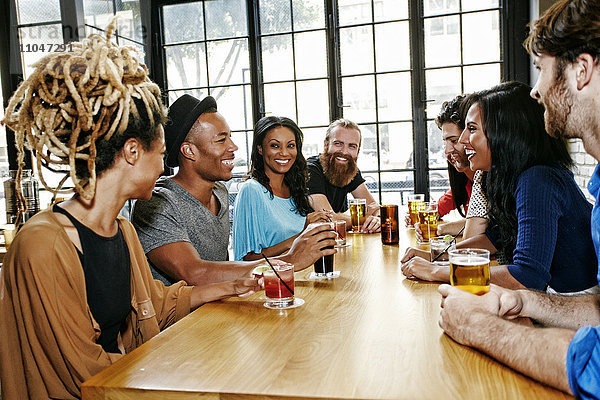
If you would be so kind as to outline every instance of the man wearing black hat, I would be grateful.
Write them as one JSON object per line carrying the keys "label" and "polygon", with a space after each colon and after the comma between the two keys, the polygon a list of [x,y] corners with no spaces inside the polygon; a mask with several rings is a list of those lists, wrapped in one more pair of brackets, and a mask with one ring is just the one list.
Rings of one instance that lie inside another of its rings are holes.
{"label": "man wearing black hat", "polygon": [[[222,182],[231,179],[234,156],[237,146],[232,142],[230,128],[221,114],[217,112],[217,104],[210,95],[201,101],[187,94],[175,101],[169,110],[169,121],[164,128],[167,152],[166,165],[180,168],[173,177],[161,177],[157,182],[151,200],[136,202],[132,215],[132,220],[148,258],[155,278],[169,284],[182,279],[190,284],[199,285],[233,279],[247,273],[260,262],[228,262],[229,220],[229,205],[227,189]],[[297,270],[307,267],[324,254],[330,254],[331,250],[320,250],[326,244],[333,245],[335,234],[320,228],[301,235],[288,253],[280,258],[294,264]]]}

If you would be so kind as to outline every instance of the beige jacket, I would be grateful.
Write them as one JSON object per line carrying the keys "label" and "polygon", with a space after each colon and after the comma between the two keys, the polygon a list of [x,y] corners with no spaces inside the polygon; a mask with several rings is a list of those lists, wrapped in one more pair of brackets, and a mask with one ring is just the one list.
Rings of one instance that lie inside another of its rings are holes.
{"label": "beige jacket", "polygon": [[[100,330],[88,307],[84,274],[76,249],[52,211],[46,210],[33,217],[19,232],[4,259],[0,287],[0,375],[3,400],[55,398],[68,399],[80,397],[80,384],[120,358],[121,354],[107,353],[96,343]],[[127,353],[189,313],[191,289],[183,281],[168,287],[152,278],[145,255],[133,227],[126,219],[118,219],[129,249],[131,264],[131,310],[119,339],[123,352]]]}

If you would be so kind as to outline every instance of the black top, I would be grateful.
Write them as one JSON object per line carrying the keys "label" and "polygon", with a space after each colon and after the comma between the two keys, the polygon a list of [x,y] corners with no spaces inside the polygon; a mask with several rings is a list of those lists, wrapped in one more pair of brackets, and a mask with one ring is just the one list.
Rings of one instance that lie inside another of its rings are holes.
{"label": "black top", "polygon": [[120,227],[114,237],[106,237],[99,235],[81,223],[61,207],[54,205],[53,211],[66,215],[77,229],[83,252],[77,250],[83,267],[85,279],[88,305],[94,318],[101,328],[101,332],[97,342],[106,352],[119,353],[117,339],[119,331],[131,309],[131,293],[130,280],[131,272],[129,251]]}
{"label": "black top", "polygon": [[348,209],[347,198],[347,194],[353,191],[361,184],[366,181],[358,170],[357,173],[349,184],[343,187],[337,187],[332,185],[327,179],[325,175],[318,155],[307,158],[309,177],[308,188],[309,194],[324,194],[327,198],[334,212],[344,212]]}

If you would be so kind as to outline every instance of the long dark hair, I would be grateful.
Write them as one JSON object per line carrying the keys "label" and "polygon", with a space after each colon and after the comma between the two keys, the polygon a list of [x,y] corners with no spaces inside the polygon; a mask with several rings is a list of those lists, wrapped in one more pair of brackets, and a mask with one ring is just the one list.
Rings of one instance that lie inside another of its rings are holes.
{"label": "long dark hair", "polygon": [[296,144],[297,154],[295,162],[290,169],[284,176],[283,182],[289,188],[292,199],[296,207],[296,211],[301,215],[305,216],[314,210],[309,205],[308,197],[307,180],[308,180],[307,163],[302,153],[303,133],[293,120],[285,117],[271,116],[267,116],[260,119],[255,125],[251,157],[251,164],[250,175],[264,186],[270,193],[273,198],[273,192],[268,177],[265,172],[264,165],[264,157],[258,152],[258,147],[262,145],[267,133],[273,129],[279,127],[285,127],[289,129],[294,133]]}
{"label": "long dark hair", "polygon": [[[465,128],[465,119],[469,103],[466,95],[458,95],[453,99],[443,103],[439,113],[435,119],[436,124],[440,130],[445,123],[449,123],[457,125],[461,131]],[[465,218],[465,208],[469,201],[469,195],[466,189],[468,178],[463,172],[460,172],[448,161],[448,174],[454,205],[461,216]]]}
{"label": "long dark hair", "polygon": [[530,96],[531,86],[518,82],[506,82],[487,90],[475,93],[470,96],[471,104],[478,106],[482,116],[483,128],[491,153],[491,166],[486,178],[485,191],[488,199],[490,222],[498,226],[500,231],[500,248],[511,263],[516,244],[518,227],[514,194],[519,177],[523,171],[535,165],[549,165],[568,168],[574,165],[564,140],[550,137],[545,131],[544,118],[544,107]]}

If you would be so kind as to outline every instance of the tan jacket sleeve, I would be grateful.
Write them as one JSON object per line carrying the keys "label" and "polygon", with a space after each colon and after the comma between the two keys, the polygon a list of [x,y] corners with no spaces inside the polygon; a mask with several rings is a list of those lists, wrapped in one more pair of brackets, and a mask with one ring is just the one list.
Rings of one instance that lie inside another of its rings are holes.
{"label": "tan jacket sleeve", "polygon": [[[13,398],[22,398],[24,393],[28,393],[30,398],[68,398],[80,396],[81,383],[107,366],[121,355],[107,353],[95,342],[99,335],[99,328],[91,316],[87,303],[83,271],[75,249],[62,229],[58,230],[50,224],[25,225],[12,245],[3,269],[3,285],[1,305],[2,337],[2,386],[6,400]],[[15,364],[7,366],[7,360],[11,360]],[[23,371],[27,371],[26,379]]]}

